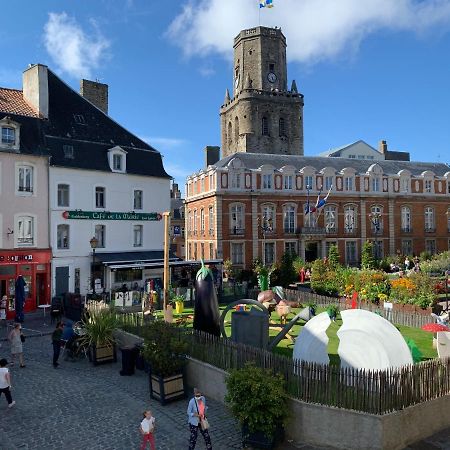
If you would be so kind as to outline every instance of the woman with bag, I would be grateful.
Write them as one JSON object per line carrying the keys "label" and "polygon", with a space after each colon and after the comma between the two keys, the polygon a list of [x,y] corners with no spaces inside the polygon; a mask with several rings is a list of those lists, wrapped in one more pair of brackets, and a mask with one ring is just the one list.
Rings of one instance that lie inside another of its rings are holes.
{"label": "woman with bag", "polygon": [[14,365],[15,357],[18,356],[20,367],[24,368],[25,366],[23,358],[23,342],[25,341],[25,337],[21,331],[21,323],[15,323],[14,327],[9,334],[8,339],[11,346],[12,364],[10,365]]}
{"label": "woman with bag", "polygon": [[205,440],[206,449],[212,450],[212,445],[208,430],[209,424],[206,418],[206,412],[207,408],[205,398],[197,388],[194,388],[194,397],[189,402],[187,412],[190,431],[189,450],[194,450],[199,430]]}

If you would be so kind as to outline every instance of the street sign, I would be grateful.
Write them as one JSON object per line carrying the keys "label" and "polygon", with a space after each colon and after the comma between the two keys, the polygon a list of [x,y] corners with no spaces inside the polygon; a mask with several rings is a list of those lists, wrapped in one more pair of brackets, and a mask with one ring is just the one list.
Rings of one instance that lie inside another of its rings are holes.
{"label": "street sign", "polygon": [[154,212],[146,213],[124,212],[91,211],[73,210],[69,211],[64,211],[61,216],[65,219],[90,220],[122,220],[145,221],[160,221],[162,218],[162,214]]}

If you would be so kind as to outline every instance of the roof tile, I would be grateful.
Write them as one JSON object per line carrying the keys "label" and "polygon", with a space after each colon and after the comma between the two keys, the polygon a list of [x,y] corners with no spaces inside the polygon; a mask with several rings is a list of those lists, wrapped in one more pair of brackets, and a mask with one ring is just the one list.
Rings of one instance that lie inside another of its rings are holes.
{"label": "roof tile", "polygon": [[23,92],[20,90],[4,88],[0,88],[0,113],[6,113],[32,117],[39,117],[38,113],[24,100],[23,96]]}

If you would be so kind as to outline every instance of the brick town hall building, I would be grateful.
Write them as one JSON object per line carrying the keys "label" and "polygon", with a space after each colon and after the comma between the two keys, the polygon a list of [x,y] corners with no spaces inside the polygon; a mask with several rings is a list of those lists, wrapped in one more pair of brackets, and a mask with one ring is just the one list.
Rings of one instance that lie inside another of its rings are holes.
{"label": "brick town hall building", "polygon": [[[309,261],[326,256],[330,245],[337,244],[344,264],[359,264],[362,243],[370,239],[374,244],[376,255],[380,257],[397,254],[412,255],[426,251],[434,253],[450,249],[450,166],[440,163],[410,162],[408,153],[388,151],[386,143],[382,140],[379,152],[362,141],[316,157],[303,156],[303,95],[298,92],[295,81],[287,88],[286,39],[280,29],[259,27],[243,31],[234,39],[234,98],[226,90],[225,101],[220,110],[223,160],[218,147],[206,147],[206,167],[186,179],[186,259],[213,258],[230,259],[236,267],[250,268],[254,259],[259,258],[268,264],[279,259],[284,252],[290,251]],[[332,187],[327,203],[317,214],[306,214],[308,187],[310,192],[310,205],[314,206],[319,191],[324,195]]]}

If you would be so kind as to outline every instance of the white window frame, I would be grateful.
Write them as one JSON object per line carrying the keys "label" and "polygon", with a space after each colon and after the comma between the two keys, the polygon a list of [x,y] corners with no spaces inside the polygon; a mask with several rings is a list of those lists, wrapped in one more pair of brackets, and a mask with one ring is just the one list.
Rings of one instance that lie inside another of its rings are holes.
{"label": "white window frame", "polygon": [[[68,224],[57,224],[56,241],[56,248],[59,250],[69,250],[70,248],[70,225]],[[66,236],[61,235],[64,229],[66,232]],[[66,239],[64,243],[64,238]]]}
{"label": "white window frame", "polygon": [[[263,244],[264,259],[263,260],[264,264],[267,265],[273,264],[276,260],[276,246],[275,242],[270,242],[265,241]],[[268,254],[269,256],[270,254],[268,251],[269,247],[273,249],[272,256],[271,254],[272,258],[268,258]]]}
{"label": "white window frame", "polygon": [[200,230],[203,235],[205,232],[205,209],[202,207],[200,210]]}
{"label": "white window frame", "polygon": [[425,251],[430,254],[433,255],[435,255],[437,250],[436,249],[436,239],[425,239]]}
{"label": "white window frame", "polygon": [[377,214],[378,216],[378,231],[375,222],[374,224],[370,217],[369,216],[369,220],[371,228],[372,233],[378,233],[379,235],[383,233],[383,207],[380,205],[372,205],[370,213],[373,214]]}
{"label": "white window frame", "polygon": [[273,189],[273,174],[262,174],[262,189],[267,190],[269,190]]}
{"label": "white window frame", "polygon": [[[116,146],[108,151],[108,155],[109,165],[112,172],[117,173],[126,173],[127,162],[126,158],[127,152],[120,147]],[[116,155],[121,157],[121,165],[120,169],[116,168],[115,159]]]}
{"label": "white window frame", "polygon": [[285,175],[283,178],[284,189],[287,190],[292,190],[293,188],[293,175]]}
{"label": "white window frame", "polygon": [[215,226],[214,225],[214,208],[213,206],[209,206],[208,209],[208,223],[209,233],[210,235],[214,233]]}
{"label": "white window frame", "polygon": [[[58,183],[57,186],[57,207],[70,207],[70,185],[67,183]],[[67,204],[64,204],[66,203],[59,201],[61,200],[60,193],[60,187],[62,188],[63,186],[67,187]]]}
{"label": "white window frame", "polygon": [[325,179],[325,190],[327,191],[331,189],[334,183],[334,177],[328,175],[324,177]]}
{"label": "white window frame", "polygon": [[[141,189],[134,189],[133,192],[133,210],[143,210],[144,200],[144,191]],[[137,200],[139,197],[138,195],[137,197],[137,193],[140,193],[140,200],[140,204],[138,204]]]}
{"label": "white window frame", "polygon": [[413,252],[413,248],[412,239],[403,239],[402,242],[402,255],[408,256],[412,256]]}
{"label": "white window frame", "polygon": [[261,205],[262,217],[266,221],[270,219],[272,224],[272,231],[275,231],[276,227],[276,209],[275,205],[268,203]]}
{"label": "white window frame", "polygon": [[344,232],[348,234],[355,233],[357,229],[357,207],[354,205],[345,205],[344,208]]}
{"label": "white window frame", "polygon": [[[101,185],[98,185],[94,186],[94,205],[95,209],[105,209],[106,207],[106,187]],[[97,190],[98,188],[103,190],[103,206],[97,206]]]}
{"label": "white window frame", "polygon": [[15,223],[14,232],[15,247],[32,247],[36,246],[37,227],[36,216],[31,214],[24,213],[15,215]]}
{"label": "white window frame", "polygon": [[[284,251],[285,253],[289,252],[292,255],[298,255],[298,248],[297,241],[285,241],[284,244]],[[293,251],[288,248],[291,247],[293,248]]]}
{"label": "white window frame", "polygon": [[[34,165],[30,163],[24,162],[16,163],[16,195],[21,196],[36,196],[36,186],[35,184],[36,170]],[[21,185],[21,179],[26,180],[25,185]],[[21,176],[21,172],[25,173]],[[27,178],[29,179],[29,183],[27,182]]]}
{"label": "white window frame", "polygon": [[330,204],[332,205],[325,205],[324,208],[324,225],[327,233],[336,233],[338,229],[338,218],[337,207],[338,206]]}
{"label": "white window frame", "polygon": [[371,179],[371,191],[374,192],[380,192],[381,185],[381,181],[379,176],[372,176]]}
{"label": "white window frame", "polygon": [[[0,148],[5,148],[11,150],[20,150],[20,124],[12,120],[8,117],[4,117],[0,122]],[[3,128],[14,129],[14,143],[7,142],[3,142]]]}
{"label": "white window frame", "polygon": [[344,179],[344,190],[348,192],[352,192],[354,189],[354,176],[345,176]]}
{"label": "white window frame", "polygon": [[241,203],[235,203],[230,205],[230,234],[235,235],[239,235],[243,234],[243,232],[245,225],[245,205]]}
{"label": "white window frame", "polygon": [[243,175],[239,172],[233,172],[231,175],[231,188],[234,189],[240,189],[241,187],[241,175]]}
{"label": "white window frame", "polygon": [[[98,242],[97,244],[97,248],[106,248],[106,241],[107,237],[106,236],[106,225],[104,224],[98,223],[94,225],[94,235],[96,238]],[[100,230],[102,230],[102,234],[100,236]]]}
{"label": "white window frame", "polygon": [[401,231],[404,232],[410,232],[412,231],[411,224],[411,208],[408,206],[402,206],[401,209]]}
{"label": "white window frame", "polygon": [[[353,265],[358,263],[358,248],[357,241],[355,240],[346,240],[345,243],[345,260],[347,265]],[[353,259],[349,257],[354,255]],[[352,244],[351,247],[352,247],[350,250],[350,244]]]}
{"label": "white window frame", "polygon": [[143,247],[143,242],[144,228],[142,224],[134,224],[133,227],[133,247]]}
{"label": "white window frame", "polygon": [[427,206],[424,210],[424,224],[425,232],[434,232],[436,229],[435,215],[435,211],[433,207]]}
{"label": "white window frame", "polygon": [[294,234],[296,230],[297,215],[297,211],[295,206],[291,204],[288,204],[283,206],[283,229],[284,233]]}

